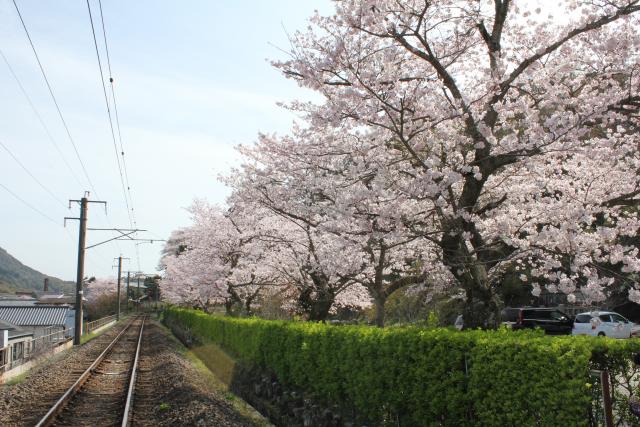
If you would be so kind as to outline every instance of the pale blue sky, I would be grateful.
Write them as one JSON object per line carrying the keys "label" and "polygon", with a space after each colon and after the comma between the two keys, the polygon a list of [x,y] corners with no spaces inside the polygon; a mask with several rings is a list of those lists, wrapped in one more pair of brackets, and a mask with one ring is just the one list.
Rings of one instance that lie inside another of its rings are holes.
{"label": "pale blue sky", "polygon": [[[144,237],[166,238],[171,230],[189,223],[185,208],[195,196],[222,203],[227,192],[215,179],[237,161],[233,145],[253,143],[259,131],[286,133],[296,117],[275,105],[279,100],[312,99],[314,95],[301,89],[270,66],[268,59],[281,59],[289,45],[286,34],[305,27],[315,8],[328,15],[333,7],[329,0],[288,0],[149,1],[102,0],[129,178],[138,226],[153,231]],[[0,147],[0,183],[57,222],[57,225],[25,206],[0,186],[0,245],[26,264],[43,272],[66,279],[74,279],[76,266],[77,222],[62,228],[62,218],[79,214],[75,205],[70,212],[62,205],[70,198],[78,199],[89,188],[42,79],[11,0],[0,0],[0,46],[80,182],[73,176],[47,136],[3,60],[0,57],[0,140],[56,197],[49,195]],[[99,206],[90,206],[89,223],[91,227],[129,226],[109,127],[85,0],[17,0],[66,120],[100,198],[109,202],[109,221]],[[87,275],[112,276],[112,259],[120,254],[133,260],[127,268],[137,270],[134,244],[122,242],[89,250],[86,269]],[[141,270],[155,272],[161,243],[139,245]],[[113,236],[107,233],[91,232],[88,245]],[[99,18],[97,0],[91,0],[94,19]]]}

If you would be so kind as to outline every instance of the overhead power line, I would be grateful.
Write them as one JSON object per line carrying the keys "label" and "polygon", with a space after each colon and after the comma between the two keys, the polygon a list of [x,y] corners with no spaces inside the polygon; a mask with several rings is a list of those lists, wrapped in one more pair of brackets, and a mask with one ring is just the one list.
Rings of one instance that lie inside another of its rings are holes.
{"label": "overhead power line", "polygon": [[66,208],[64,202],[60,199],[48,188],[23,164],[5,144],[0,140],[0,145],[27,174],[46,192],[60,204],[64,208]]}
{"label": "overhead power line", "polygon": [[35,106],[15,71],[1,49],[0,50],[0,54],[17,84],[44,130],[49,140],[57,151],[63,162],[73,177],[80,186],[80,187],[84,187],[84,186],[71,166],[54,138],[49,130],[37,108]]}
{"label": "overhead power line", "polygon": [[77,158],[82,168],[84,174],[94,194],[98,197],[98,194],[88,173],[72,135],[61,111],[53,90],[34,44],[18,6],[16,0],[12,0],[19,18],[35,57],[42,75],[60,118],[69,140],[73,147]]}
{"label": "overhead power line", "polygon": [[19,201],[44,218],[53,223],[57,225],[61,225],[61,224],[40,210],[25,200],[7,187],[4,184],[0,183],[0,187],[1,187]]}
{"label": "overhead power line", "polygon": [[[19,18],[28,40],[37,62],[42,75],[44,79],[50,95],[52,99],[71,145],[72,145],[77,159],[81,166],[84,175],[94,195],[99,198],[98,193],[90,177],[83,161],[81,157],[77,146],[72,136],[68,126],[60,108],[51,85],[49,81],[46,73],[29,32],[16,1],[17,0],[12,0]],[[112,226],[109,216],[105,211],[106,219],[110,226]],[[117,241],[115,242],[119,252],[120,251],[120,247]]]}

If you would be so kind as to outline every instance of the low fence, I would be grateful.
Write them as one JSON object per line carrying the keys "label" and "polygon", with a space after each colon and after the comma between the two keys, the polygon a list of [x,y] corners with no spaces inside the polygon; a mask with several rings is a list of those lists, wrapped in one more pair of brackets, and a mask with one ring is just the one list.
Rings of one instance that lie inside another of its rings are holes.
{"label": "low fence", "polygon": [[[54,351],[59,347],[73,340],[75,328],[71,327],[34,338],[14,342],[5,347],[0,350],[0,375],[17,367],[25,364],[43,355]],[[87,335],[95,331],[116,320],[117,315],[112,315],[90,322],[85,322],[83,330],[83,335]]]}
{"label": "low fence", "polygon": [[91,322],[86,322],[83,331],[83,335],[87,335],[91,333],[105,325],[116,320],[118,315],[113,315],[104,317]]}

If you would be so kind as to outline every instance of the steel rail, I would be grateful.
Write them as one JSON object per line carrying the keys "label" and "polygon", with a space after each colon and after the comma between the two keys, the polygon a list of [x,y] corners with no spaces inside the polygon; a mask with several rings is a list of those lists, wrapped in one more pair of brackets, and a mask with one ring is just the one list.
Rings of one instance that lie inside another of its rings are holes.
{"label": "steel rail", "polygon": [[133,402],[133,392],[135,388],[135,384],[136,380],[139,357],[141,347],[144,324],[146,317],[145,315],[142,319],[142,322],[139,334],[137,346],[129,384],[124,412],[121,427],[128,427],[129,425],[130,411],[131,413]]}
{"label": "steel rail", "polygon": [[73,398],[90,376],[93,371],[102,361],[127,330],[131,327],[136,319],[132,319],[112,341],[105,349],[81,375],[78,379],[58,400],[49,410],[45,415],[36,425],[36,427],[47,427],[51,425],[56,417],[62,410],[69,401]]}

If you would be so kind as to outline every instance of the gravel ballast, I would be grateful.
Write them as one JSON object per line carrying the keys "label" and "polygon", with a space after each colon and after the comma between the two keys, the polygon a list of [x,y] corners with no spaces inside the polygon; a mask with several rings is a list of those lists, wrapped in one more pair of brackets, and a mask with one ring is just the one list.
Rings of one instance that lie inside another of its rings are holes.
{"label": "gravel ballast", "polygon": [[[145,326],[134,399],[132,425],[149,426],[254,426],[253,422],[235,410],[229,400],[236,397],[210,386],[202,373],[180,353],[179,345],[164,328],[149,320]],[[123,327],[125,323],[120,323],[86,344],[57,354],[39,366],[32,369],[24,380],[17,384],[0,388],[0,426],[33,426],[46,413],[51,406],[73,383]]]}
{"label": "gravel ballast", "polygon": [[133,425],[144,426],[251,426],[255,424],[236,412],[227,399],[230,395],[211,388],[201,373],[182,355],[177,350],[178,344],[168,336],[168,332],[153,321],[146,326],[143,336],[143,352],[141,356],[134,402]]}

